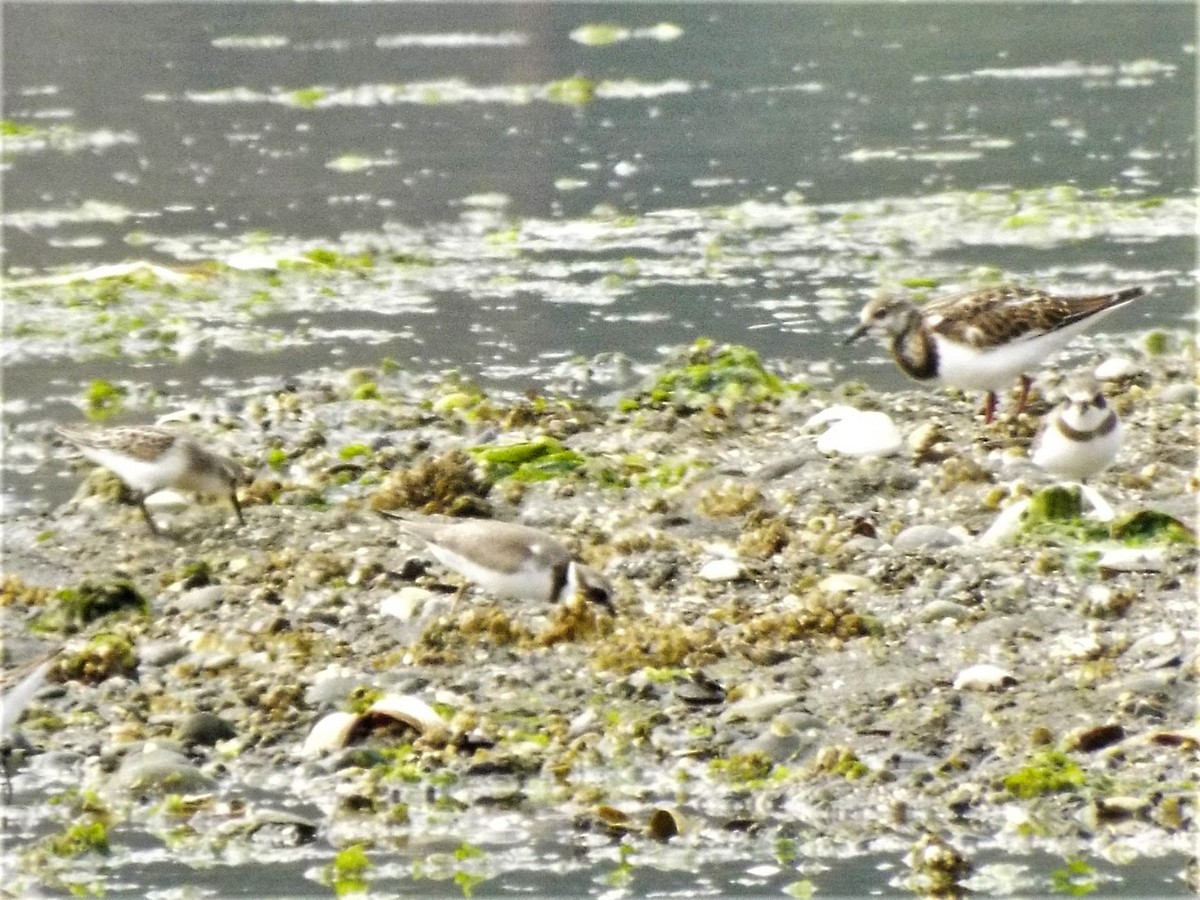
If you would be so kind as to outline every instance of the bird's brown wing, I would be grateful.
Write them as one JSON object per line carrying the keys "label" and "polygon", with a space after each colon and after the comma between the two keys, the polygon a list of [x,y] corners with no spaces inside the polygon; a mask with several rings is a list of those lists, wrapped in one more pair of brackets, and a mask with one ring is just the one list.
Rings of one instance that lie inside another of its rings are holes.
{"label": "bird's brown wing", "polygon": [[1140,295],[1141,291],[1067,297],[1054,296],[1040,290],[1010,286],[1004,286],[945,298],[923,308],[933,331],[953,340],[981,349],[1036,337],[1069,325]]}
{"label": "bird's brown wing", "polygon": [[159,427],[116,427],[100,429],[81,429],[57,428],[58,434],[79,446],[119,452],[140,460],[148,461],[156,459],[181,437],[176,433]]}

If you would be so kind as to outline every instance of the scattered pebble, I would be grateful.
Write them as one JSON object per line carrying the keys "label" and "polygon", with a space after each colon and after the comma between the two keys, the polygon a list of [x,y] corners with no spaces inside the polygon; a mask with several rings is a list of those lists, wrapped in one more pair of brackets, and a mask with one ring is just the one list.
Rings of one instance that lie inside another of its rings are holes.
{"label": "scattered pebble", "polygon": [[962,538],[948,530],[939,526],[927,524],[912,525],[893,538],[892,545],[899,552],[916,552],[920,551],[942,549],[959,545],[963,543]]}
{"label": "scattered pebble", "polygon": [[697,574],[700,579],[712,582],[728,582],[739,581],[745,577],[745,570],[743,565],[735,559],[719,558],[706,562],[701,568]]}

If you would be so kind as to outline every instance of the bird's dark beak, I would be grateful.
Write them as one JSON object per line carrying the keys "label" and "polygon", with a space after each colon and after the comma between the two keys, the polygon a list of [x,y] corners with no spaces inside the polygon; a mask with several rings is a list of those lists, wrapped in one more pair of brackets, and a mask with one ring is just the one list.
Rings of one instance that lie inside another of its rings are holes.
{"label": "bird's dark beak", "polygon": [[847,345],[860,338],[868,332],[870,326],[863,324],[857,327],[849,333],[847,335],[843,341],[843,345]]}

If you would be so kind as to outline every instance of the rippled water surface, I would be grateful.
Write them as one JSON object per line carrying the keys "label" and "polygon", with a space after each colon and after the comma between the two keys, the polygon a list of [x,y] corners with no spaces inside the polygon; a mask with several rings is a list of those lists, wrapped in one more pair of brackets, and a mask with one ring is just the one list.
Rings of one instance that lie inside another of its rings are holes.
{"label": "rippled water surface", "polygon": [[[53,506],[76,486],[45,445],[49,422],[79,419],[88,388],[99,378],[126,391],[124,419],[145,422],[196,397],[272,385],[304,373],[391,361],[416,372],[457,368],[489,385],[605,394],[612,386],[597,374],[624,357],[634,368],[702,335],[751,346],[768,358],[802,359],[814,379],[855,378],[899,386],[903,379],[875,348],[837,346],[862,301],[880,289],[925,292],[1013,279],[1071,292],[1145,283],[1154,294],[1108,319],[1106,331],[1130,332],[1191,322],[1195,281],[1194,10],[1186,4],[1025,5],[242,5],[7,4],[3,14],[5,506]],[[792,865],[746,874],[764,860],[717,859],[709,871],[681,851],[680,860],[612,881],[616,857],[569,886],[586,891],[775,893],[802,876]],[[562,887],[531,858],[486,873],[495,889],[557,891]],[[811,876],[833,893],[884,889],[894,874],[859,860],[847,881]],[[1176,889],[1169,866],[1144,875],[1153,894]],[[459,893],[452,871],[413,889]],[[164,888],[191,877],[152,859]],[[1129,886],[1104,881],[1097,896],[1116,896]],[[320,893],[311,877],[286,887]]]}

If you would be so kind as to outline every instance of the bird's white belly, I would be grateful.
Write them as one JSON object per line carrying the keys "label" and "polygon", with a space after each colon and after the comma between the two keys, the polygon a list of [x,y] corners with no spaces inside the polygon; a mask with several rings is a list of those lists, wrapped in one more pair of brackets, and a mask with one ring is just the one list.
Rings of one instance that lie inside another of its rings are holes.
{"label": "bird's white belly", "polygon": [[944,384],[970,390],[996,391],[1007,388],[1014,379],[1042,367],[1075,336],[1105,315],[1101,313],[1069,326],[1028,339],[983,350],[969,346],[938,339],[938,382]]}
{"label": "bird's white belly", "polygon": [[145,461],[115,453],[105,448],[83,448],[84,455],[96,463],[110,470],[133,489],[147,495],[174,484],[179,480],[187,466],[187,462],[183,454],[173,447],[154,461]]}
{"label": "bird's white belly", "polygon": [[1032,457],[1033,462],[1047,471],[1070,479],[1081,480],[1097,473],[1108,467],[1114,460],[1122,442],[1122,427],[1119,422],[1117,427],[1107,434],[1083,443],[1068,439],[1055,427],[1051,426],[1043,435]]}
{"label": "bird's white belly", "polygon": [[551,599],[552,573],[545,570],[536,570],[525,565],[511,573],[498,572],[479,565],[473,561],[443,548],[431,545],[427,548],[439,562],[462,575],[488,592],[497,596],[536,601],[544,601]]}

